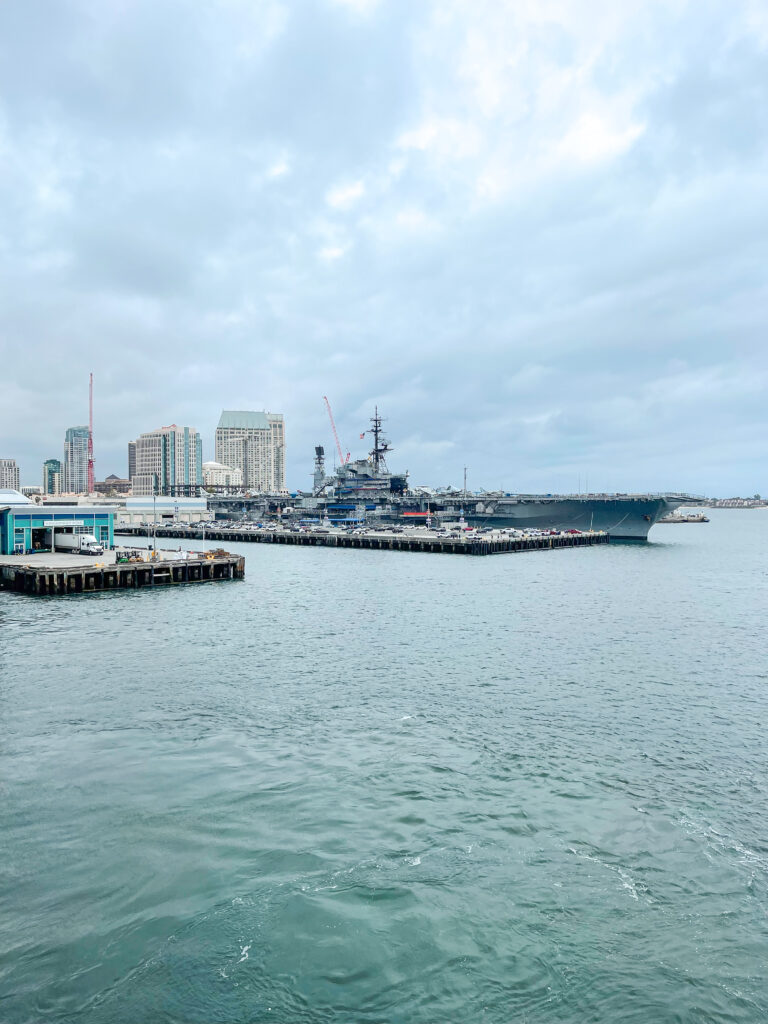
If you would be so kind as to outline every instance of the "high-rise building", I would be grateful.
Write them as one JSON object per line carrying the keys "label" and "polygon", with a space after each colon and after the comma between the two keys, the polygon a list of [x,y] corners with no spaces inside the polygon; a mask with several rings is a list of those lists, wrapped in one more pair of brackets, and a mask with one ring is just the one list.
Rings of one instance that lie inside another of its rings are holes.
{"label": "high-rise building", "polygon": [[283,415],[266,412],[224,410],[221,415],[215,437],[215,460],[242,472],[243,487],[247,490],[274,493],[285,490],[285,444]]}
{"label": "high-rise building", "polygon": [[15,459],[0,459],[0,489],[9,489],[18,491],[20,484],[20,475],[18,466]]}
{"label": "high-rise building", "polygon": [[62,490],[62,463],[56,459],[49,459],[44,462],[43,467],[43,482],[42,486],[43,494],[54,495],[60,494]]}
{"label": "high-rise building", "polygon": [[69,493],[86,493],[88,486],[88,447],[89,429],[87,425],[68,428],[65,435],[62,491]]}
{"label": "high-rise building", "polygon": [[130,481],[135,474],[136,476],[136,441],[128,441],[128,478]]}
{"label": "high-rise building", "polygon": [[160,495],[195,496],[203,482],[202,471],[202,447],[200,434],[192,427],[181,427],[173,424],[141,435],[136,439],[135,472],[131,478],[134,496]]}

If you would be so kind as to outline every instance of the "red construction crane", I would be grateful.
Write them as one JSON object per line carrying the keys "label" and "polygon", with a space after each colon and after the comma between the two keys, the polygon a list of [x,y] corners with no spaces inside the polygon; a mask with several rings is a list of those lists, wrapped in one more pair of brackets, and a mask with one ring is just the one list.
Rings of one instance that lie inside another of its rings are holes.
{"label": "red construction crane", "polygon": [[90,373],[89,388],[89,427],[87,453],[87,485],[89,494],[93,494],[95,490],[94,461],[93,440],[93,373]]}
{"label": "red construction crane", "polygon": [[342,465],[349,461],[350,457],[350,453],[348,452],[345,459],[343,454],[331,408],[330,403],[327,396],[323,396],[327,409],[333,433],[340,462]]}

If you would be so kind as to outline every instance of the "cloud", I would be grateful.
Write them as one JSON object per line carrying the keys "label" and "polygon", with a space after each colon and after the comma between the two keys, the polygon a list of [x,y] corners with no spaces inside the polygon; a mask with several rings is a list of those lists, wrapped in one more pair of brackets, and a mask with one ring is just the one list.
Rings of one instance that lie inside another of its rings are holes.
{"label": "cloud", "polygon": [[378,400],[399,459],[419,482],[459,484],[465,463],[477,485],[572,491],[587,472],[594,486],[733,492],[765,490],[768,359],[764,338],[768,244],[768,155],[761,117],[768,104],[768,50],[763,5],[592,0],[444,0],[368,2],[227,0],[192,7],[179,1],[96,5],[63,0],[40,22],[32,5],[0,5],[0,34],[13,41],[0,64],[0,456],[19,458],[25,482],[37,482],[43,459],[61,452],[64,429],[86,416],[88,371],[96,374],[96,473],[125,472],[125,442],[139,432],[171,420],[199,427],[208,454],[221,407],[261,405],[286,413],[290,484],[309,485],[313,444],[329,441],[322,394],[331,396],[343,442],[357,438]]}
{"label": "cloud", "polygon": [[476,155],[480,146],[480,136],[478,130],[472,125],[456,119],[432,117],[424,121],[416,127],[405,132],[397,141],[400,149],[434,153],[439,159],[461,160]]}
{"label": "cloud", "polygon": [[268,178],[273,179],[277,179],[289,174],[290,174],[291,168],[289,162],[285,159],[279,159],[269,167],[266,173]]}
{"label": "cloud", "polygon": [[644,124],[630,124],[616,128],[596,114],[588,113],[580,116],[576,122],[567,132],[557,147],[558,156],[563,160],[572,159],[587,163],[616,157],[625,152],[640,136],[644,130]]}
{"label": "cloud", "polygon": [[326,194],[326,203],[333,208],[341,210],[347,209],[353,205],[365,195],[365,184],[361,181],[357,181],[346,184],[337,186],[329,190]]}
{"label": "cloud", "polygon": [[319,252],[320,259],[327,262],[331,262],[339,259],[344,255],[347,250],[341,246],[329,246],[322,248]]}
{"label": "cloud", "polygon": [[345,8],[357,14],[367,15],[371,13],[378,7],[380,0],[331,0],[331,3],[338,7]]}

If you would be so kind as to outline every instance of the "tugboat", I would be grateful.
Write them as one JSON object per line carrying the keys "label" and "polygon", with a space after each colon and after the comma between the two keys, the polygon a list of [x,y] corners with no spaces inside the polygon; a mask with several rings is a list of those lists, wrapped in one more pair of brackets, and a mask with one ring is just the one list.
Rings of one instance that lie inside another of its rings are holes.
{"label": "tugboat", "polygon": [[683,523],[706,523],[710,521],[708,517],[703,513],[681,513],[678,509],[658,519],[658,524]]}

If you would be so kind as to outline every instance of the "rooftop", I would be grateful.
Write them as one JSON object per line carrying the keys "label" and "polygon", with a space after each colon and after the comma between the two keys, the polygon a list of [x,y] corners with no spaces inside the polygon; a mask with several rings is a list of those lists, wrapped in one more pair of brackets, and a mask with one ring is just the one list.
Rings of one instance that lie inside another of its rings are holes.
{"label": "rooftop", "polygon": [[0,488],[0,506],[23,505],[30,505],[34,504],[30,499],[15,489]]}
{"label": "rooftop", "polygon": [[238,429],[252,429],[269,430],[269,418],[282,419],[282,415],[259,411],[223,410],[217,428]]}

